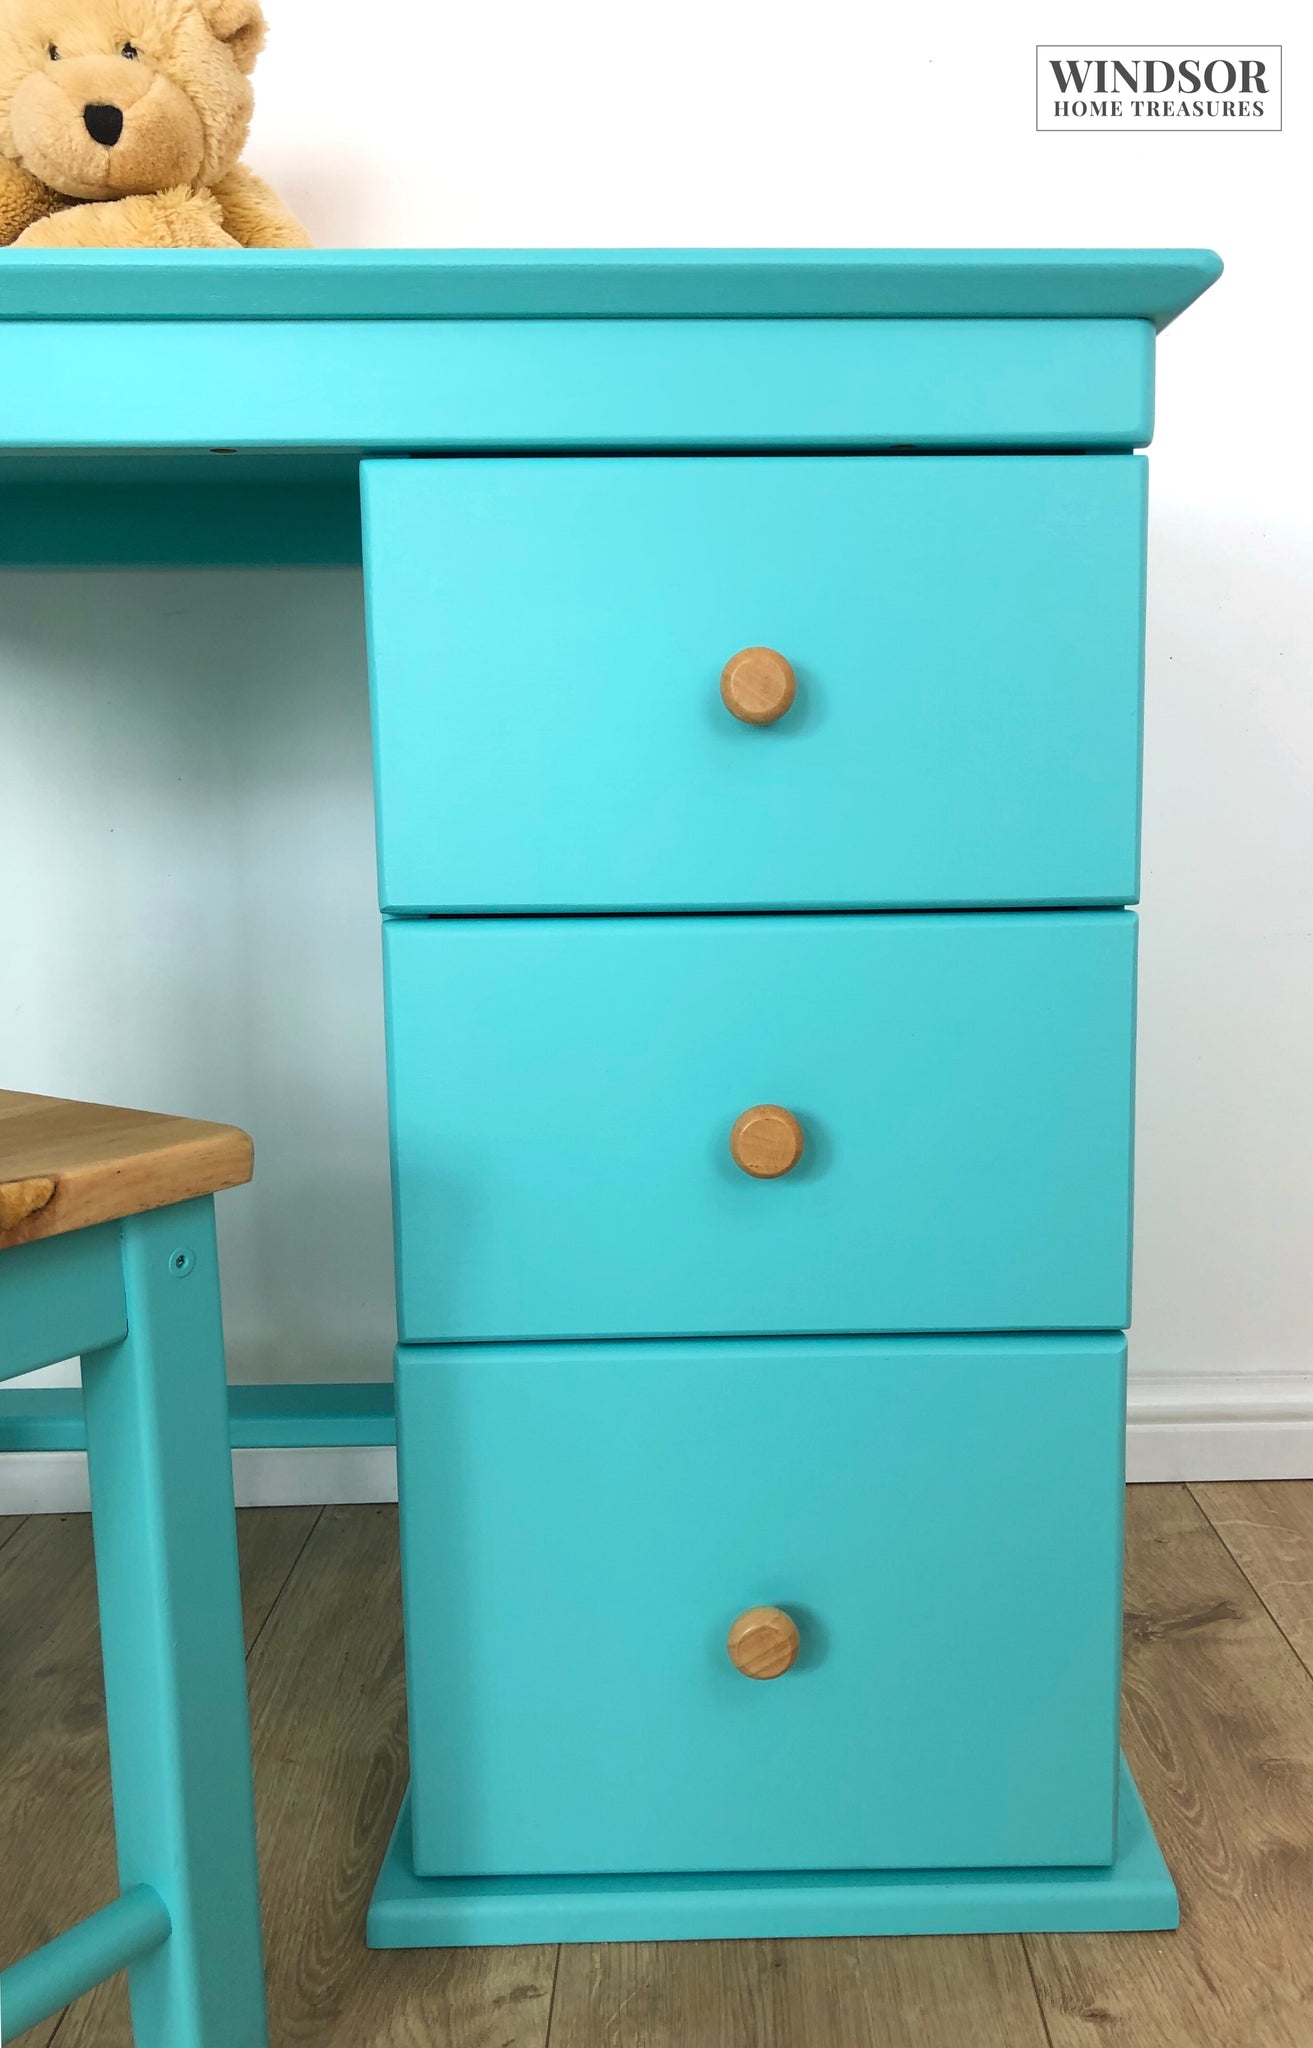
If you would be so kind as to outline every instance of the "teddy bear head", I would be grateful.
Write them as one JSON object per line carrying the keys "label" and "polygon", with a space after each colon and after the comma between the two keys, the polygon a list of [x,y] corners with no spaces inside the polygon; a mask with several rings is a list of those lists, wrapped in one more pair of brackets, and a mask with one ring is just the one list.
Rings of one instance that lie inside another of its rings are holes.
{"label": "teddy bear head", "polygon": [[253,103],[250,75],[266,33],[258,0],[0,0],[0,151],[56,192],[75,200],[103,201],[185,185],[214,184],[233,166],[246,139]]}

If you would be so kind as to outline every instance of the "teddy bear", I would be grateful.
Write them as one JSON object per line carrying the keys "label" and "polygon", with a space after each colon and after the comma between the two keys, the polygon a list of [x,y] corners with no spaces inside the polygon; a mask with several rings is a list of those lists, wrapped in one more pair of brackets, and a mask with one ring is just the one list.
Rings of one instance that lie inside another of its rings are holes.
{"label": "teddy bear", "polygon": [[267,184],[239,162],[254,105],[250,76],[267,31],[258,0],[0,0],[0,244],[31,249],[309,247],[305,230]]}

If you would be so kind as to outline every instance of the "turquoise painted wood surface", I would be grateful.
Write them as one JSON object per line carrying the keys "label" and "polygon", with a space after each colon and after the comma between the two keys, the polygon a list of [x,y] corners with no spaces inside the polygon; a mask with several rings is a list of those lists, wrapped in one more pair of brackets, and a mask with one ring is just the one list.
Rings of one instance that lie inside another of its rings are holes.
{"label": "turquoise painted wood surface", "polygon": [[[400,1325],[405,1341],[828,1331],[1120,1328],[1127,1318],[1135,917],[1125,911],[891,916],[391,920],[384,926]],[[782,1104],[800,1118],[808,1146],[799,1166],[779,1180],[754,1180],[732,1163],[727,1140],[738,1113],[761,1102]]]}
{"label": "turquoise painted wood surface", "polygon": [[0,319],[480,319],[773,317],[884,318],[1135,318],[1163,327],[1221,275],[1221,259],[1209,250],[840,250],[449,250],[170,252],[167,260],[121,252],[6,252],[0,268]]}
{"label": "turquoise painted wood surface", "polygon": [[335,448],[385,452],[545,448],[957,446],[1130,448],[1152,435],[1153,330],[1146,320],[875,320],[244,321],[217,318],[193,321],[0,321],[0,446],[26,450]]}
{"label": "turquoise painted wood surface", "polygon": [[7,489],[0,479],[0,566],[26,568],[353,566],[361,559],[357,484],[282,485],[272,480],[241,485],[161,483],[95,485],[39,484]]}
{"label": "turquoise painted wood surface", "polygon": [[0,452],[0,567],[355,566],[361,559],[358,453],[305,449],[287,453],[183,448],[163,451]]}
{"label": "turquoise painted wood surface", "polygon": [[[228,1389],[229,1435],[233,1449],[368,1446],[387,1447],[395,1442],[392,1383],[277,1383],[254,1385],[238,1384]],[[76,1386],[10,1389],[0,1393],[0,1451],[75,1451],[86,1448],[81,1392]]]}
{"label": "turquoise painted wood surface", "polygon": [[[397,1368],[415,1866],[420,1875],[974,1867],[1111,1863],[1115,1841],[1124,1345],[1118,1337],[400,1350]],[[735,1616],[762,1603],[788,1611],[802,1636],[798,1663],[779,1679],[754,1682],[733,1667],[724,1643]]]}
{"label": "turquoise painted wood surface", "polygon": [[[121,1257],[121,1224],[107,1223],[88,1230],[4,1251],[0,1256],[0,1382],[119,1340],[127,1333],[127,1313]],[[18,1395],[0,1393],[0,1411]]]}
{"label": "turquoise painted wood surface", "polygon": [[151,1954],[169,1938],[172,1921],[161,1899],[151,1887],[137,1886],[0,1974],[0,2043],[7,2044],[111,1976]]}
{"label": "turquoise painted wood surface", "polygon": [[167,1943],[133,1965],[129,1977],[136,2048],[267,2048],[250,1751],[213,1203],[207,1198],[127,1219],[121,1228],[129,1332],[119,1343],[83,1358],[83,1382],[119,1873],[125,1893],[144,1883],[160,1893],[173,1926]]}
{"label": "turquoise painted wood surface", "polygon": [[[362,471],[382,906],[393,912],[1126,903],[1137,894],[1146,467],[1141,457],[646,458],[365,463]],[[769,727],[741,723],[720,698],[721,667],[738,650],[764,644],[788,656],[800,679],[794,705]]]}
{"label": "turquoise painted wood surface", "polygon": [[[136,2048],[267,2048],[244,1664],[213,1205],[208,1197],[0,1252],[0,1377],[82,1351],[85,1440],[88,1453],[121,1898],[15,1966],[0,1980],[0,2038],[6,2042],[103,1978],[128,1965]],[[32,1396],[0,1394],[0,1408]]]}
{"label": "turquoise painted wood surface", "polygon": [[1177,1895],[1126,1762],[1120,1770],[1117,1855],[1113,1865],[1083,1869],[891,1872],[722,1873],[442,1879],[417,1877],[414,1870],[411,1796],[404,1799],[367,1917],[367,1941],[375,1949],[636,1940],[753,1939],[1174,1929],[1180,1920]]}

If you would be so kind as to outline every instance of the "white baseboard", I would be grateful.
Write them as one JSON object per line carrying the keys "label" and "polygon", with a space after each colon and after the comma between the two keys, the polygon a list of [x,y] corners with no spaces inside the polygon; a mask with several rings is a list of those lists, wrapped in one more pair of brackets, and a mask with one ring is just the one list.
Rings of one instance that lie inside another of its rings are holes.
{"label": "white baseboard", "polygon": [[[397,1496],[396,1455],[390,1448],[349,1448],[289,1450],[240,1450],[233,1453],[234,1485],[238,1506],[262,1506],[395,1501]],[[81,1512],[89,1507],[86,1454],[72,1451],[43,1453],[17,1452],[0,1455],[0,1515]]]}
{"label": "white baseboard", "polygon": [[[1236,1373],[1131,1378],[1128,1400],[1127,1476],[1134,1482],[1233,1479],[1313,1479],[1313,1373],[1272,1375]],[[244,1450],[233,1453],[234,1480],[239,1506],[392,1501],[397,1493],[395,1453],[387,1448]],[[0,1515],[85,1510],[88,1504],[85,1457],[79,1452],[0,1454]]]}
{"label": "white baseboard", "polygon": [[1285,1374],[1240,1373],[1131,1377],[1128,1393],[1127,1477],[1133,1481],[1284,1479],[1313,1479],[1313,1373]]}

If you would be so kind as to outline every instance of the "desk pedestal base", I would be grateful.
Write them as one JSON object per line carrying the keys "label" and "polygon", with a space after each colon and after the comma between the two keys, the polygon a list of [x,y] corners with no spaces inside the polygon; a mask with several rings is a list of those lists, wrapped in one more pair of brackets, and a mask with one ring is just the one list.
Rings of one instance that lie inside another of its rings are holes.
{"label": "desk pedestal base", "polygon": [[374,1949],[578,1942],[929,1934],[1161,1930],[1178,1925],[1177,1894],[1130,1774],[1122,1761],[1118,1855],[1109,1868],[1001,1871],[671,1875],[491,1878],[419,1878],[412,1869],[409,1793],[403,1803],[368,1914],[367,1942]]}

